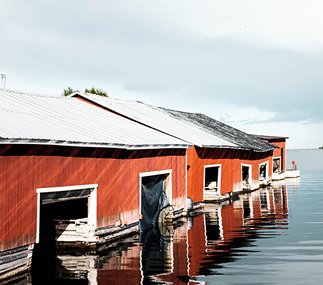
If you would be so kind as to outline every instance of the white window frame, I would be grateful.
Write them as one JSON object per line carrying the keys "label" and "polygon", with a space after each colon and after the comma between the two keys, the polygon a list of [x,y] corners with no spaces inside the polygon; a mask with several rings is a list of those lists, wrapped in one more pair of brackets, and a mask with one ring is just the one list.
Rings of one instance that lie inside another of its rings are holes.
{"label": "white window frame", "polygon": [[242,163],[241,166],[241,182],[243,181],[242,178],[243,180],[242,173],[242,167],[248,167],[249,169],[248,173],[249,175],[248,182],[251,187],[252,185],[252,166],[253,165],[249,164]]}
{"label": "white window frame", "polygon": [[37,197],[37,213],[36,236],[36,243],[39,243],[40,237],[40,220],[41,198],[41,194],[47,193],[67,191],[76,191],[84,189],[93,189],[90,194],[88,198],[88,216],[89,224],[93,225],[96,229],[97,225],[97,192],[98,184],[86,184],[84,185],[80,185],[66,186],[58,187],[38,188],[36,189]]}
{"label": "white window frame", "polygon": [[206,184],[205,186],[206,169],[209,168],[215,167],[219,167],[218,174],[218,183],[216,193],[219,194],[221,193],[222,173],[222,164],[211,164],[209,165],[204,165],[203,180],[203,195],[204,197],[205,190]]}
{"label": "white window frame", "polygon": [[265,181],[267,182],[269,179],[268,180],[269,176],[268,169],[269,165],[268,160],[264,162],[259,164],[258,171],[258,180],[260,180],[260,167],[263,165],[267,166],[266,167],[266,174]]}
{"label": "white window frame", "polygon": [[167,178],[169,179],[168,184],[166,189],[166,193],[168,201],[169,201],[170,205],[172,205],[172,169],[167,169],[165,170],[160,170],[156,171],[144,172],[139,173],[139,211],[140,211],[139,215],[141,215],[142,198],[142,190],[141,192],[142,184],[142,178],[145,177],[154,176],[159,175],[168,174],[168,176]]}
{"label": "white window frame", "polygon": [[[272,162],[272,166],[274,166],[274,160],[280,159],[279,160],[279,172],[282,172],[282,167],[281,162],[282,160],[280,156],[276,156],[278,157],[273,157]],[[272,169],[273,174],[274,172],[274,170]]]}

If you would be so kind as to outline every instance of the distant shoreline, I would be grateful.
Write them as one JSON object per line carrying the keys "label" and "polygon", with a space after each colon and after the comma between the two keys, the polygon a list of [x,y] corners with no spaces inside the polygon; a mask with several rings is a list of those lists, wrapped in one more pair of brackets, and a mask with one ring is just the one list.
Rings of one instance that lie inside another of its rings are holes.
{"label": "distant shoreline", "polygon": [[290,151],[296,151],[311,150],[321,150],[323,149],[317,148],[303,148],[289,149],[288,148],[285,150]]}

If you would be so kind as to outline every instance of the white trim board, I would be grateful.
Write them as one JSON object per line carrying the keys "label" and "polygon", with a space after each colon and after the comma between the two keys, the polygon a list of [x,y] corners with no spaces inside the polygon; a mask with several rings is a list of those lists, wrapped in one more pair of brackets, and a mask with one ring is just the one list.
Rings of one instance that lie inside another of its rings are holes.
{"label": "white trim board", "polygon": [[153,171],[147,172],[143,172],[139,173],[139,177],[143,177],[152,176],[166,174],[172,174],[172,169],[168,169],[166,170]]}

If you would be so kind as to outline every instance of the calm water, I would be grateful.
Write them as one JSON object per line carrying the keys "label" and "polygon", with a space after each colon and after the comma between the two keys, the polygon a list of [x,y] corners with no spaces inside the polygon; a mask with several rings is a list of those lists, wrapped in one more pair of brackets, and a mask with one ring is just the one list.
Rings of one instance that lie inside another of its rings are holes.
{"label": "calm water", "polygon": [[61,255],[52,263],[42,262],[42,268],[35,271],[34,275],[22,280],[15,284],[109,284],[321,284],[323,275],[323,151],[317,150],[295,151],[287,152],[288,165],[291,165],[291,160],[296,160],[298,166],[301,170],[301,179],[243,195],[231,204],[219,206],[209,204],[205,209],[205,213],[184,220],[173,229],[162,229],[161,233],[153,232],[147,235],[141,244],[136,236],[116,245],[100,255]]}

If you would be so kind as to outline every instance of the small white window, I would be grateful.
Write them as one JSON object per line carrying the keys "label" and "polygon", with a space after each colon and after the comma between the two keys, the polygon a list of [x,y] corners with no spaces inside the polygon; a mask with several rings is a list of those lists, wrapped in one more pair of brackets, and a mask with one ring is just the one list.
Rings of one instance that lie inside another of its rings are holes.
{"label": "small white window", "polygon": [[221,165],[208,165],[204,167],[204,198],[205,200],[210,199],[216,194],[220,194],[221,192]]}

